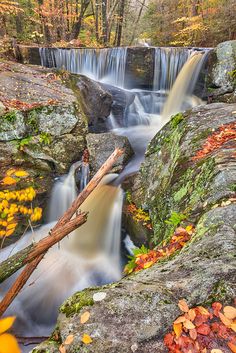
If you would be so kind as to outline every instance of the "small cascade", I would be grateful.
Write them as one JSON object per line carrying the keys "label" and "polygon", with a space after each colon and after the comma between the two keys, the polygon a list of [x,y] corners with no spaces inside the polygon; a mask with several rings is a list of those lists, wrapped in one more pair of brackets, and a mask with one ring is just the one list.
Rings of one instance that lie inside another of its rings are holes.
{"label": "small cascade", "polygon": [[95,80],[111,84],[115,86],[123,87],[124,85],[125,70],[126,64],[127,48],[118,48],[96,49],[83,49],[85,48],[77,49],[51,48],[40,48],[41,62],[43,66],[50,67],[54,67],[67,70],[73,73],[82,74],[87,76]]}
{"label": "small cascade", "polygon": [[180,71],[190,56],[193,50],[185,48],[155,48],[155,60],[154,67],[153,90],[156,91],[161,91],[159,90],[169,91],[173,85]]}
{"label": "small cascade", "polygon": [[200,104],[201,100],[196,97],[192,96],[194,89],[207,53],[203,52],[199,52],[197,53],[193,53],[187,62],[186,62],[178,76],[171,90],[167,100],[163,108],[162,114],[161,114],[163,122],[167,122],[169,118],[173,115],[186,109]]}
{"label": "small cascade", "polygon": [[49,206],[48,217],[48,222],[53,222],[60,218],[63,214],[69,207],[75,199],[77,195],[77,188],[75,178],[75,171],[81,166],[81,162],[75,162],[71,167],[67,176],[59,178],[55,183],[52,190],[51,195]]}

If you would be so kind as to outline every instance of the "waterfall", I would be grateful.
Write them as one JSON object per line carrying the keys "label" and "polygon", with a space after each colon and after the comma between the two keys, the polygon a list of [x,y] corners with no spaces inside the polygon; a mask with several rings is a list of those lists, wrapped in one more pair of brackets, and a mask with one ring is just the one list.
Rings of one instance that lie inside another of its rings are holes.
{"label": "waterfall", "polygon": [[178,75],[181,69],[186,62],[190,56],[193,50],[185,48],[155,48],[155,59],[154,68],[153,89],[156,91],[164,90],[166,91],[170,90]]}
{"label": "waterfall", "polygon": [[54,67],[67,70],[73,73],[82,74],[87,76],[95,80],[112,84],[113,85],[122,87],[124,86],[125,70],[126,64],[127,48],[118,48],[96,49],[83,49],[85,48],[77,49],[51,48],[40,48],[41,65],[48,67]]}
{"label": "waterfall", "polygon": [[[81,210],[89,212],[88,221],[83,225],[50,249],[36,269],[22,291],[7,311],[6,315],[17,315],[15,329],[16,335],[48,335],[56,319],[58,307],[66,298],[77,291],[90,286],[101,285],[121,278],[120,246],[121,238],[121,221],[123,197],[123,193],[120,187],[116,187],[108,184],[118,175],[107,175],[82,205]],[[71,172],[77,167],[76,163],[71,169],[68,176],[57,186],[57,190],[61,196],[60,202],[64,196],[68,200],[74,196],[74,183]],[[10,254],[12,255],[32,242],[32,234],[29,232],[19,241],[3,250],[0,255],[0,261],[5,260]],[[33,240],[37,241],[45,236],[55,223],[50,223],[43,226],[34,233]],[[1,287],[2,291],[0,295],[7,290],[18,274],[14,274]],[[60,206],[58,199],[53,198],[50,205],[56,209]],[[69,180],[71,183],[70,188],[64,187],[69,185]]]}
{"label": "waterfall", "polygon": [[187,62],[186,62],[178,76],[171,90],[167,100],[163,108],[162,115],[161,113],[163,122],[167,122],[169,118],[173,115],[186,109],[187,106],[192,107],[198,104],[200,100],[193,97],[192,96],[202,65],[205,59],[205,52],[193,53]]}

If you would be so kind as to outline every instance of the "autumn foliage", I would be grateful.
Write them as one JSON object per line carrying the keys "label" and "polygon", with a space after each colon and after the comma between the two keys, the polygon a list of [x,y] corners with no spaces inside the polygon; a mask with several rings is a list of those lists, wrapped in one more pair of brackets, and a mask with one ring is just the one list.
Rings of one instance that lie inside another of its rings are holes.
{"label": "autumn foliage", "polygon": [[173,331],[165,335],[164,342],[170,353],[221,353],[236,352],[236,308],[232,306],[227,306],[223,307],[221,303],[217,302],[213,303],[211,308],[207,309],[202,306],[198,306],[189,310],[188,303],[184,300],[180,300],[178,305],[183,314],[176,319],[173,324]]}
{"label": "autumn foliage", "polygon": [[199,160],[205,157],[206,157],[215,151],[224,146],[224,144],[232,140],[236,140],[236,124],[234,121],[234,123],[222,125],[218,130],[208,137],[206,141],[203,145],[201,151],[200,149],[192,159],[193,160]]}
{"label": "autumn foliage", "polygon": [[134,250],[134,255],[126,266],[124,270],[127,274],[151,267],[151,266],[159,261],[164,259],[174,254],[178,250],[182,249],[190,239],[194,231],[193,225],[190,225],[185,228],[181,227],[177,228],[169,243],[160,247],[158,247],[152,250],[148,250],[143,245],[140,250],[138,248]]}
{"label": "autumn foliage", "polygon": [[26,184],[31,182],[29,176],[28,172],[24,171],[25,170],[11,168],[5,172],[4,177],[0,181],[0,238],[4,238],[12,235],[15,231],[20,219],[23,217],[27,217],[31,222],[36,222],[41,219],[42,215],[42,209],[38,207],[32,207],[32,201],[36,198],[36,193],[35,189],[31,186],[17,190],[11,188],[15,187],[19,182],[24,181],[25,185]]}
{"label": "autumn foliage", "polygon": [[8,317],[6,318],[0,319],[0,352],[3,353],[20,353],[20,350],[16,340],[14,336],[8,333],[5,332],[10,329],[13,324],[15,320],[15,317]]}

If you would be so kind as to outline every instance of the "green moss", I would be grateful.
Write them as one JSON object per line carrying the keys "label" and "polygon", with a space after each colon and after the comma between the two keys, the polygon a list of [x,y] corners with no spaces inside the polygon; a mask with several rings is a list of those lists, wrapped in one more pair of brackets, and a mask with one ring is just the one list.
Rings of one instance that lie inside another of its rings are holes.
{"label": "green moss", "polygon": [[220,302],[224,304],[225,303],[228,301],[232,301],[231,300],[234,296],[234,290],[227,284],[226,284],[224,280],[219,280],[214,286],[211,293],[208,298],[208,300],[203,304],[210,305],[214,302]]}
{"label": "green moss", "polygon": [[14,123],[17,117],[16,113],[15,111],[11,111],[5,114],[6,115],[1,116],[1,120],[3,120],[10,123]]}
{"label": "green moss", "polygon": [[27,124],[32,130],[32,132],[37,133],[38,133],[39,126],[38,125],[38,114],[36,110],[35,109],[28,112],[27,120]]}
{"label": "green moss", "polygon": [[179,113],[171,117],[170,125],[172,129],[175,129],[180,123],[181,122],[184,120],[184,115],[181,113]]}
{"label": "green moss", "polygon": [[92,293],[91,289],[85,289],[84,291],[80,292],[77,293],[67,300],[60,308],[60,312],[64,313],[67,317],[79,312],[82,308],[86,306],[90,306],[94,304],[93,298],[92,297]]}

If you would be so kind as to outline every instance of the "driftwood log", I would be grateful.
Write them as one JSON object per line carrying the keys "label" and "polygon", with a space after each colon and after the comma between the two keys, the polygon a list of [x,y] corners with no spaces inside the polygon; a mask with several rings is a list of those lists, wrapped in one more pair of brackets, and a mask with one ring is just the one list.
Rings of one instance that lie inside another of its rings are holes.
{"label": "driftwood log", "polygon": [[9,258],[0,264],[0,283],[24,266],[25,267],[14,283],[0,303],[0,317],[5,311],[23,287],[50,247],[51,247],[61,240],[67,235],[87,221],[87,213],[81,213],[72,219],[73,216],[84,201],[96,187],[105,175],[105,174],[109,172],[116,161],[125,152],[122,150],[117,148],[102,166],[86,187],[78,196],[71,206],[59,220],[47,236],[40,240],[38,243],[30,245]]}

